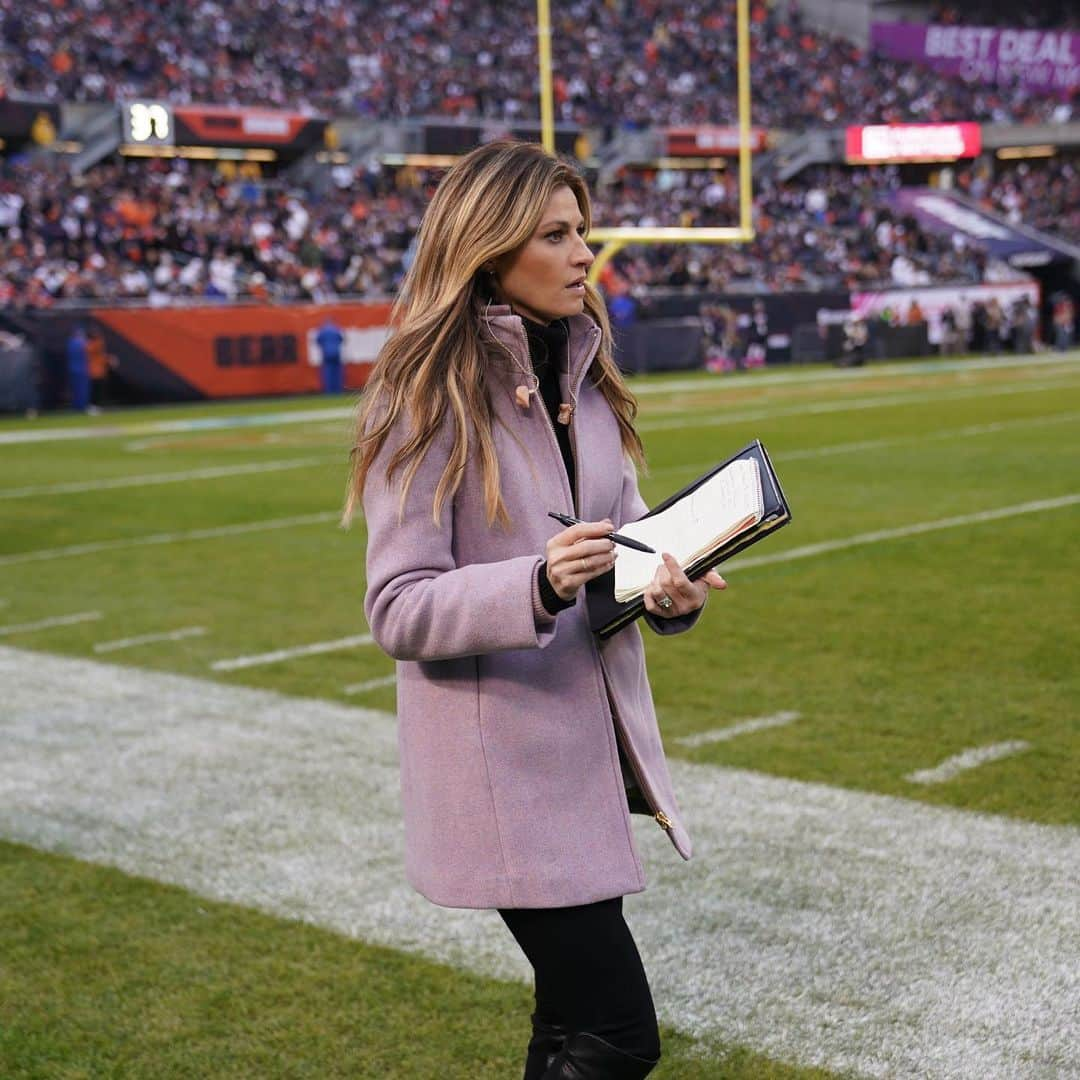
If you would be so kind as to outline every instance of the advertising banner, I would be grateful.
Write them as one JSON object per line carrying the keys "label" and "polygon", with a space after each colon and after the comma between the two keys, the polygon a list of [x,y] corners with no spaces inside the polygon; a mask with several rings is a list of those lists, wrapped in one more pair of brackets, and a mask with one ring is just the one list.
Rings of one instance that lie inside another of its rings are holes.
{"label": "advertising banner", "polygon": [[[671,156],[705,156],[738,155],[740,135],[738,126],[701,125],[694,127],[671,127],[664,129],[666,155]],[[751,128],[749,146],[752,153],[766,149],[766,131],[761,128]]]}
{"label": "advertising banner", "polygon": [[977,157],[981,151],[981,129],[977,123],[896,124],[860,126],[849,126],[846,130],[846,162],[862,164],[943,161]]}
{"label": "advertising banner", "polygon": [[362,388],[388,331],[390,303],[319,305],[176,308],[93,309],[93,318],[105,335],[107,351],[118,359],[120,379],[134,388],[141,388],[148,401],[308,393],[321,391],[321,353],[314,339],[320,327],[331,318],[344,336],[342,355],[345,389]]}
{"label": "advertising banner", "polygon": [[873,22],[870,38],[872,48],[893,59],[920,62],[944,74],[955,75],[983,85],[1019,83],[1027,89],[1067,97],[1080,85],[1080,33],[1061,30],[1014,29],[893,22]]}

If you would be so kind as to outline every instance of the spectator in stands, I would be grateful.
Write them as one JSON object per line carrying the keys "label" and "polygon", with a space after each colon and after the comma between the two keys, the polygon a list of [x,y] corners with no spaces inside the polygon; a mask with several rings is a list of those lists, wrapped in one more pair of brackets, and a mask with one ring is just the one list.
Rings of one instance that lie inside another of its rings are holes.
{"label": "spectator in stands", "polygon": [[[290,0],[267,0],[253,7],[165,3],[133,9],[121,0],[95,0],[95,4],[30,4],[1,0],[3,34],[0,43],[0,84],[60,101],[114,101],[140,97],[182,102],[258,105],[393,120],[424,115],[511,121],[536,115],[534,0],[502,0],[499,7],[400,0],[392,4],[297,4]],[[732,123],[736,115],[736,5],[656,0],[641,4],[572,0],[554,7],[552,40],[556,118],[585,126]],[[1052,120],[1061,101],[1010,86],[986,86],[876,56],[851,41],[810,26],[796,6],[754,4],[749,34],[754,61],[754,122],[797,131],[811,124],[873,123],[916,119],[1033,122]]]}
{"label": "spectator in stands", "polygon": [[[644,513],[633,466],[642,449],[632,426],[633,404],[614,362],[603,301],[584,279],[593,257],[582,238],[589,224],[588,194],[579,174],[535,145],[494,141],[462,158],[443,181],[424,218],[414,261],[397,307],[394,332],[380,353],[361,408],[348,513],[362,496],[368,533],[367,616],[375,640],[397,657],[407,871],[411,882],[436,904],[496,909],[536,970],[537,999],[525,1073],[530,1080],[644,1078],[659,1059],[659,1034],[647,979],[622,911],[622,895],[642,888],[640,865],[627,837],[631,807],[650,813],[681,850],[686,850],[648,689],[640,634],[623,633],[606,642],[603,673],[581,591],[615,564],[611,529]],[[690,629],[718,575],[690,582],[667,555],[645,590],[647,622],[661,634]],[[578,507],[588,521],[551,533],[543,509]],[[482,805],[484,823],[462,831]]]}

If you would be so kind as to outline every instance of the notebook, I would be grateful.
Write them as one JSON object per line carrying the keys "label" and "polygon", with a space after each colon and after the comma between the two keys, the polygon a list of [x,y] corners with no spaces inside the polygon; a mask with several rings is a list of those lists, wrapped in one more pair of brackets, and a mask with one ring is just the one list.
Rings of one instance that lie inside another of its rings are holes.
{"label": "notebook", "polygon": [[767,452],[759,440],[754,441],[665,500],[638,521],[619,525],[617,532],[656,548],[656,556],[620,546],[614,570],[587,583],[586,595],[591,627],[602,639],[610,636],[645,612],[643,593],[653,577],[663,550],[672,553],[689,577],[695,578],[791,521],[791,512]]}

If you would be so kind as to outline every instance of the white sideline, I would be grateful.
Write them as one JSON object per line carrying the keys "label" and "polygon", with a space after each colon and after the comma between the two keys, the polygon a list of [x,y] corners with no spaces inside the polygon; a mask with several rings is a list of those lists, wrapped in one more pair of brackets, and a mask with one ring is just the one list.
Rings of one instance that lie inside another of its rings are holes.
{"label": "white sideline", "polygon": [[48,549],[39,549],[0,556],[0,567],[40,561],[46,561],[137,547],[211,539],[263,531],[326,523],[340,519],[340,514],[335,511],[311,514],[171,533],[160,533],[141,536],[93,542]]}
{"label": "white sideline", "polygon": [[5,636],[36,631],[101,619],[103,616],[100,610],[46,618],[32,622],[18,624],[0,625],[0,636]]}
{"label": "white sideline", "polygon": [[674,742],[685,747],[692,748],[716,742],[727,741],[742,735],[787,725],[799,718],[801,714],[797,711],[782,711],[772,715],[744,720],[729,726],[692,735],[674,738]]}
{"label": "white sideline", "polygon": [[1030,747],[1030,743],[1024,740],[1011,740],[965,750],[944,760],[935,767],[912,772],[904,777],[908,781],[920,784],[935,784],[945,782],[964,772],[975,768],[985,763],[992,762],[1022,752]]}
{"label": "white sideline", "polygon": [[180,640],[205,635],[206,627],[192,626],[171,631],[154,633],[97,643],[93,647],[94,652],[100,654],[119,650],[140,645],[165,641]]}
{"label": "white sideline", "polygon": [[275,663],[294,658],[320,654],[373,644],[375,639],[369,634],[348,636],[340,639],[281,649],[270,652],[215,661],[210,666],[213,671],[231,671]]}
{"label": "white sideline", "polygon": [[766,403],[756,408],[741,412],[719,411],[710,416],[699,411],[653,420],[645,419],[636,425],[638,431],[643,433],[670,430],[679,430],[718,426],[755,421],[768,421],[776,418],[809,415],[823,415],[879,408],[901,407],[987,397],[1058,390],[1064,387],[1071,388],[1071,384],[1056,381],[1043,383],[950,390],[939,390],[928,393],[910,394],[901,392],[878,397],[809,403],[793,406],[780,406]]}
{"label": "white sideline", "polygon": [[[1080,832],[672,759],[671,772],[695,846],[695,859],[685,864],[651,820],[635,816],[633,825],[650,886],[625,902],[662,1020],[710,1045],[719,1040],[751,1047],[775,1058],[890,1080],[1044,1080],[1077,1076],[1075,1050],[1080,1043],[1080,946],[1076,908]],[[528,979],[528,969],[495,913],[436,909],[410,890],[403,878],[396,725],[393,716],[359,708],[153,672],[0,647],[0,684],[6,688],[0,726],[0,837],[184,886],[196,894],[236,902],[493,976]]]}
{"label": "white sideline", "polygon": [[859,534],[850,537],[817,543],[770,554],[753,557],[736,556],[725,564],[725,569],[745,569],[806,558],[859,546],[957,527],[978,524],[1010,517],[1065,508],[1080,503],[1080,493],[1072,493],[1056,498],[1045,499],[905,526]]}
{"label": "white sideline", "polygon": [[132,488],[205,479],[212,479],[295,469],[344,460],[344,454],[333,458],[327,457],[306,458],[193,469],[180,472],[149,474],[65,483],[32,485],[18,488],[0,489],[0,499],[11,499],[35,496],[51,496],[65,494],[85,493],[103,490]]}
{"label": "white sideline", "polygon": [[387,686],[396,684],[396,675],[390,675],[348,685],[343,688],[343,692],[347,694],[359,694],[364,693]]}

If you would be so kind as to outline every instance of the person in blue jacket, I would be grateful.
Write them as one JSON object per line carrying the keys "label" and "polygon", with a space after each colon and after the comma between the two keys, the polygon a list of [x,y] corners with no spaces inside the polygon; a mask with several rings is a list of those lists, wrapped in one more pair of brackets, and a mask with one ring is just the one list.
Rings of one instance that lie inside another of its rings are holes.
{"label": "person in blue jacket", "polygon": [[332,318],[327,318],[316,335],[316,340],[321,352],[323,391],[328,394],[341,394],[343,389],[342,347],[345,337]]}
{"label": "person in blue jacket", "polygon": [[77,324],[71,332],[67,340],[66,353],[68,382],[72,407],[79,412],[86,412],[90,406],[91,396],[91,385],[86,330],[82,324]]}

